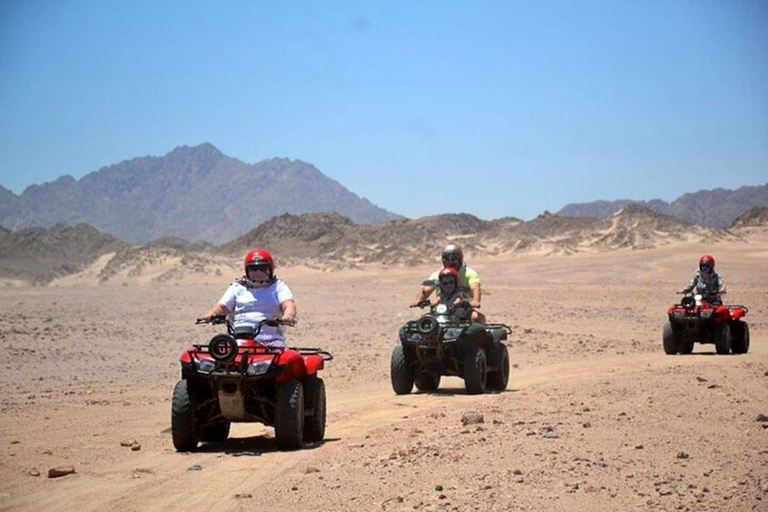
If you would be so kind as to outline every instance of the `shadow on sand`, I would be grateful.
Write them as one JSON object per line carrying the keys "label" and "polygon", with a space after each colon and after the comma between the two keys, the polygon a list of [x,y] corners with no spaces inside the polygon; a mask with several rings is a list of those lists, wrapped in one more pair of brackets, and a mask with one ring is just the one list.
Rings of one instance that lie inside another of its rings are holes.
{"label": "shadow on sand", "polygon": [[[196,452],[201,453],[220,453],[230,455],[234,457],[248,456],[255,457],[267,453],[280,451],[277,446],[274,437],[262,435],[258,436],[254,436],[233,438],[220,442],[213,442],[203,443],[197,448]],[[327,443],[340,441],[340,438],[327,438],[322,441],[317,442],[305,443],[300,450],[310,450],[315,449]]]}

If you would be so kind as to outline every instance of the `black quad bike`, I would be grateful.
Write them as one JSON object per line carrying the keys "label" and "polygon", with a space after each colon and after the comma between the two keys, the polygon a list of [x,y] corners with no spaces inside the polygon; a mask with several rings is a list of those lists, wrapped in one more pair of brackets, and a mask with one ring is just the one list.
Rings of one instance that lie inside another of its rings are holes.
{"label": "black quad bike", "polygon": [[467,394],[481,394],[487,390],[502,391],[506,389],[509,379],[510,365],[507,347],[502,343],[512,331],[506,324],[492,324],[484,325],[469,322],[469,306],[465,304],[451,306],[442,303],[431,306],[428,300],[419,302],[418,307],[424,308],[430,306],[430,311],[416,320],[407,322],[399,331],[400,344],[394,348],[391,358],[391,379],[393,390],[399,395],[411,393],[414,384],[421,391],[434,391],[439,387],[441,376],[457,376],[464,379]]}

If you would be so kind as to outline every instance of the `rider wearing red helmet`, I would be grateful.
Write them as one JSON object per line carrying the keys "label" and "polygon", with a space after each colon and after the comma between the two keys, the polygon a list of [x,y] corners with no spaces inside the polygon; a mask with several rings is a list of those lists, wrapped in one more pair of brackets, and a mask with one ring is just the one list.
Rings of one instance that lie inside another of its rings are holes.
{"label": "rider wearing red helmet", "polygon": [[699,294],[709,303],[715,305],[722,305],[722,294],[726,293],[724,279],[714,271],[715,265],[715,260],[713,255],[702,255],[699,261],[699,267],[694,276],[687,287],[683,289],[680,293],[689,293],[695,290],[695,294]]}
{"label": "rider wearing red helmet", "polygon": [[[201,317],[206,321],[210,321],[212,317],[220,315],[232,316],[233,323],[255,324],[265,319],[280,319],[289,326],[296,322],[296,307],[294,297],[287,285],[274,274],[275,265],[271,254],[263,249],[254,249],[246,254],[244,261],[244,275],[233,282],[216,305]],[[281,347],[286,346],[282,328],[265,325],[256,339],[268,346]]]}
{"label": "rider wearing red helmet", "polygon": [[433,300],[433,304],[442,303],[450,305],[457,305],[464,301],[466,294],[465,290],[459,286],[459,275],[455,268],[450,267],[446,267],[439,271],[436,296]]}
{"label": "rider wearing red helmet", "polygon": [[[466,265],[462,249],[458,244],[452,243],[445,247],[441,255],[443,268],[452,268],[458,273],[459,285],[463,290],[471,295],[470,306],[473,308],[472,313],[472,321],[485,324],[485,316],[475,309],[480,307],[481,296],[482,296],[480,279],[476,271]],[[435,289],[435,285],[424,285],[419,291],[415,300],[411,302],[411,307],[416,307],[418,303],[430,296]],[[430,276],[429,280],[433,282],[438,282],[440,271],[436,271]]]}

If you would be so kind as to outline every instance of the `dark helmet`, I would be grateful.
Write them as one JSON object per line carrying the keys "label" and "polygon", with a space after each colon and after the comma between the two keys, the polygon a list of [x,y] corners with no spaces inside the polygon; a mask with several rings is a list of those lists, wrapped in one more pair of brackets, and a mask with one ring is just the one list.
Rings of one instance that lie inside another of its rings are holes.
{"label": "dark helmet", "polygon": [[457,244],[450,244],[443,249],[442,256],[442,262],[444,267],[448,267],[453,268],[457,270],[460,269],[463,264],[463,252],[461,247]]}
{"label": "dark helmet", "polygon": [[454,288],[459,288],[459,275],[456,269],[449,267],[444,267],[439,273],[438,278],[441,285],[445,282],[452,280]]}
{"label": "dark helmet", "polygon": [[710,272],[714,270],[715,264],[715,258],[711,255],[702,255],[699,261],[699,270],[706,272]]}
{"label": "dark helmet", "polygon": [[270,253],[263,249],[254,249],[247,253],[244,259],[244,269],[247,276],[249,269],[258,269],[267,271],[271,280],[274,276],[274,261]]}

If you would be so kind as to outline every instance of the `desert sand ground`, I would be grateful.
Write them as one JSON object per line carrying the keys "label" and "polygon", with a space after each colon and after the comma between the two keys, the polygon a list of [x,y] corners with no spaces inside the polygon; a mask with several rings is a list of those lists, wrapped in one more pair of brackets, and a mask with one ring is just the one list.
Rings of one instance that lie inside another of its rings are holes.
{"label": "desert sand ground", "polygon": [[[328,391],[328,425],[325,442],[287,453],[276,451],[271,427],[235,423],[229,442],[204,445],[194,454],[175,453],[170,438],[170,397],[179,374],[178,357],[184,346],[209,339],[219,328],[193,325],[194,319],[218,299],[230,280],[225,274],[216,286],[194,284],[197,276],[167,285],[15,287],[0,289],[0,510],[571,510],[768,510],[768,423],[757,419],[768,412],[768,239],[741,243],[671,246],[662,249],[553,257],[530,256],[470,261],[484,279],[483,310],[492,321],[508,323],[514,329],[509,344],[513,369],[506,393],[466,396],[461,379],[445,378],[437,392],[395,396],[389,383],[389,362],[399,326],[419,313],[406,307],[431,267],[322,272],[296,268],[278,269],[297,295],[300,324],[289,332],[292,346],[321,346],[336,355],[323,372]],[[665,356],[660,343],[667,305],[675,301],[703,252],[713,252],[730,291],[726,302],[747,304],[752,338],[748,355],[714,356],[714,346],[697,344],[691,356]],[[54,479],[46,478],[49,467],[73,466],[77,473]],[[460,418],[467,412],[481,412],[485,423],[464,426]],[[120,445],[127,439],[140,443],[140,451]]]}

